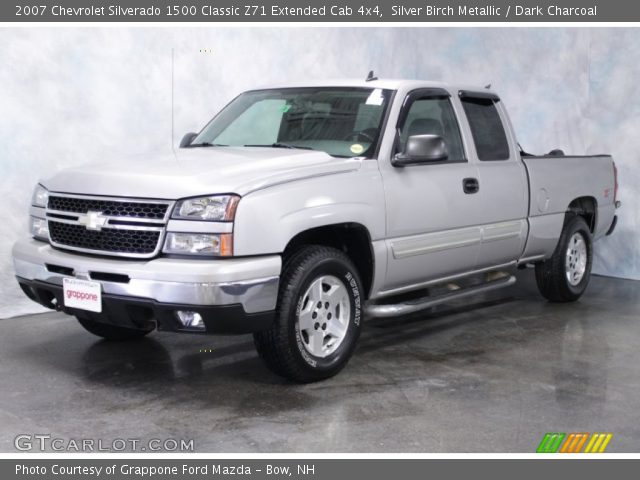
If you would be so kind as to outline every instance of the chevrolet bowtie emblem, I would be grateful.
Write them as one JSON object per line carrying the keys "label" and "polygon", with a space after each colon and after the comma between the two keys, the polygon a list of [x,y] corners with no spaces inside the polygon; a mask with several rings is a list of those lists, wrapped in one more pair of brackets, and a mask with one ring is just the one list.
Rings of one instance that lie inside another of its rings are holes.
{"label": "chevrolet bowtie emblem", "polygon": [[102,215],[102,212],[96,211],[88,211],[85,215],[81,215],[78,219],[78,223],[85,226],[87,230],[100,231],[105,225],[108,219],[108,218]]}

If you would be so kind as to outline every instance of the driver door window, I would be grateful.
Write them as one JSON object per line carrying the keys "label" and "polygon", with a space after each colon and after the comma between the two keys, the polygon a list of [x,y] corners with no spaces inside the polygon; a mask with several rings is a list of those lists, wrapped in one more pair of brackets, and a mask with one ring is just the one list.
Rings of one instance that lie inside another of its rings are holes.
{"label": "driver door window", "polygon": [[464,154],[460,132],[455,114],[448,98],[438,97],[428,97],[415,99],[409,108],[400,130],[399,152],[404,151],[408,137],[414,135],[422,135],[427,134],[440,136],[444,139],[448,152],[447,162],[455,162],[466,161]]}

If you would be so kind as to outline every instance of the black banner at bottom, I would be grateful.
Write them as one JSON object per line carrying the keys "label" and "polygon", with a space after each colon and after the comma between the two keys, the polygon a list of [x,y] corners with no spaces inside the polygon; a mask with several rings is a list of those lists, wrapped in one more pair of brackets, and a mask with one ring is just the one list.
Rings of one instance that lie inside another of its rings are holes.
{"label": "black banner at bottom", "polygon": [[516,478],[520,479],[561,478],[620,478],[626,474],[636,473],[640,462],[636,459],[616,459],[599,457],[581,458],[540,456],[540,459],[297,459],[245,459],[231,460],[209,459],[155,459],[151,457],[143,459],[0,459],[0,476],[3,480],[14,479],[95,479],[112,480],[183,479],[205,479],[209,478],[265,480],[302,479],[325,480],[351,479],[366,480],[391,480],[441,478]]}

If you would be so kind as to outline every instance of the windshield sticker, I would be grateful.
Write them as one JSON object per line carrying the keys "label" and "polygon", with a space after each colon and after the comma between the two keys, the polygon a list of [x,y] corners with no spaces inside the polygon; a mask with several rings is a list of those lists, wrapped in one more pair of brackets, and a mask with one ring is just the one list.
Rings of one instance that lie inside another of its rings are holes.
{"label": "windshield sticker", "polygon": [[371,93],[367,99],[366,102],[367,105],[373,105],[380,106],[383,104],[384,100],[381,89],[376,89],[371,92]]}
{"label": "windshield sticker", "polygon": [[360,154],[364,151],[364,147],[360,144],[352,144],[350,148],[351,152],[355,154]]}
{"label": "windshield sticker", "polygon": [[290,104],[286,104],[281,107],[281,109],[282,113],[286,113],[290,110],[292,105]]}

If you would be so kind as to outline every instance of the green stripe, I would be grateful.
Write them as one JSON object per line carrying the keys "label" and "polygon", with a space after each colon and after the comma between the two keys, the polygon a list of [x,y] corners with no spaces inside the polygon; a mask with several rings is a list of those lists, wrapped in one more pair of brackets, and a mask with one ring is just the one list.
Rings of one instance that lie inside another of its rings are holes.
{"label": "green stripe", "polygon": [[558,434],[556,433],[552,433],[551,432],[550,437],[546,445],[543,453],[552,453],[550,450]]}
{"label": "green stripe", "polygon": [[556,453],[560,447],[567,433],[546,433],[538,447],[536,451],[538,453]]}
{"label": "green stripe", "polygon": [[559,433],[556,441],[553,446],[548,453],[556,453],[562,443],[562,442],[566,435],[565,433]]}
{"label": "green stripe", "polygon": [[547,441],[551,438],[552,434],[550,433],[546,433],[538,447],[536,451],[538,453],[545,453],[545,448]]}

